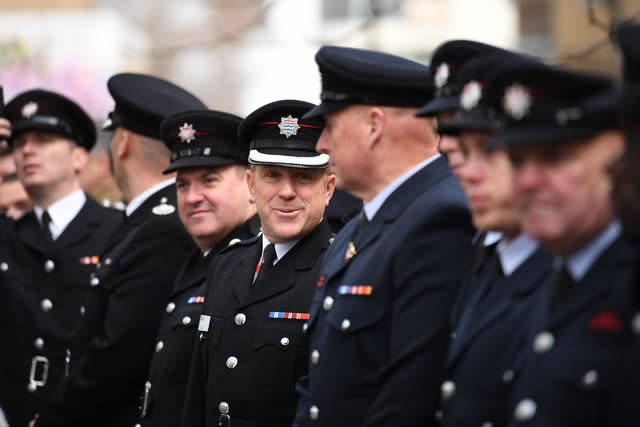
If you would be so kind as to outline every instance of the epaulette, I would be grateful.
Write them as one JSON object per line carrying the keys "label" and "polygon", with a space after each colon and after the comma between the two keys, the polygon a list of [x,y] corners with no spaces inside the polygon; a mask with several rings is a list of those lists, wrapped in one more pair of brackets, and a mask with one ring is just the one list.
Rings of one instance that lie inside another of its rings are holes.
{"label": "epaulette", "polygon": [[167,203],[167,199],[168,198],[164,197],[160,200],[160,204],[157,205],[152,208],[152,212],[153,214],[163,216],[172,214],[176,210],[175,206],[172,205]]}
{"label": "epaulette", "polygon": [[254,236],[247,239],[242,240],[237,238],[231,240],[226,247],[220,250],[217,254],[221,254],[229,251],[234,248],[247,246],[252,244],[256,242],[257,240],[261,238],[262,234],[261,232],[256,236]]}

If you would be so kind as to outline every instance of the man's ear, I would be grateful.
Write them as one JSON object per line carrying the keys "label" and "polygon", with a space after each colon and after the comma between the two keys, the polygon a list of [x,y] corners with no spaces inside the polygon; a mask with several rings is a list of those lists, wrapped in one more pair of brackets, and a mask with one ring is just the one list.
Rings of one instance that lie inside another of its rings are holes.
{"label": "man's ear", "polygon": [[134,137],[132,133],[125,129],[121,129],[120,141],[119,142],[115,153],[120,159],[124,158],[128,156],[130,152],[132,147],[131,148],[132,141]]}
{"label": "man's ear", "polygon": [[371,107],[367,115],[367,120],[369,135],[369,141],[371,147],[375,146],[380,140],[382,136],[385,124],[386,115],[383,109],[379,107]]}
{"label": "man's ear", "polygon": [[249,200],[251,203],[255,203],[254,186],[254,182],[255,176],[254,172],[250,169],[247,169],[245,177],[246,179],[246,183],[248,187],[249,191]]}

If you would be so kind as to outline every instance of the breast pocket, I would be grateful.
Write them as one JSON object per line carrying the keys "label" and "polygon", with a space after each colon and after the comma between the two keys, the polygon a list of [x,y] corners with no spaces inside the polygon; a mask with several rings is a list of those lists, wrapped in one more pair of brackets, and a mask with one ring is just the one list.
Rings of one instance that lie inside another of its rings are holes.
{"label": "breast pocket", "polygon": [[325,366],[330,366],[336,376],[340,378],[339,384],[344,385],[347,391],[358,391],[373,385],[377,380],[377,374],[388,357],[388,325],[384,325],[385,307],[383,301],[360,297],[348,296],[336,299],[334,305],[327,315],[327,322],[331,325],[326,338],[327,342],[326,350],[320,354],[321,364]]}
{"label": "breast pocket", "polygon": [[307,366],[306,358],[307,348],[307,341],[302,330],[302,321],[279,319],[269,319],[261,322],[257,327],[252,349],[252,376],[256,389],[265,391],[264,396],[268,396],[269,401],[283,401],[294,398],[296,380],[306,372]]}

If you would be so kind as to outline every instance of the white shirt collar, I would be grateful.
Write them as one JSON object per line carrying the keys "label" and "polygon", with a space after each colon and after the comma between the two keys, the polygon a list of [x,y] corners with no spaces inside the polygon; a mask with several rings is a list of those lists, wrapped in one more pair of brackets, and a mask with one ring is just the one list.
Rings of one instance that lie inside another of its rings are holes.
{"label": "white shirt collar", "polygon": [[[292,249],[301,239],[297,239],[292,241],[280,243],[275,243],[274,245],[276,253],[277,258],[274,262],[274,265],[278,263],[280,259],[284,257],[288,251]],[[262,247],[263,253],[266,246],[271,243],[270,242],[263,233],[262,238]],[[262,257],[260,261],[262,263]]]}
{"label": "white shirt collar", "polygon": [[126,213],[127,217],[131,216],[135,210],[139,207],[151,196],[158,191],[166,187],[175,183],[175,178],[170,178],[159,183],[149,188],[134,198],[130,201],[126,208]]}
{"label": "white shirt collar", "polygon": [[[54,240],[58,238],[69,224],[77,215],[84,205],[86,201],[86,196],[82,189],[78,189],[58,200],[49,206],[47,210],[51,218],[49,226],[52,236]],[[39,206],[34,206],[34,211],[39,222],[42,223],[43,208]]]}
{"label": "white shirt collar", "polygon": [[566,263],[567,269],[574,281],[578,282],[582,280],[588,271],[600,256],[621,234],[622,230],[622,226],[620,221],[616,219],[611,222],[607,227],[588,243],[568,257],[567,256]]}
{"label": "white shirt collar", "polygon": [[508,242],[501,240],[496,247],[502,269],[505,276],[509,276],[536,251],[539,246],[539,243],[524,233],[519,235],[515,238]]}
{"label": "white shirt collar", "polygon": [[377,212],[391,194],[399,187],[410,178],[423,168],[441,156],[438,152],[418,164],[406,172],[388,185],[371,200],[363,204],[363,209],[368,221],[371,221]]}
{"label": "white shirt collar", "polygon": [[500,242],[503,237],[502,233],[497,231],[488,231],[485,235],[483,242],[483,246],[488,247]]}

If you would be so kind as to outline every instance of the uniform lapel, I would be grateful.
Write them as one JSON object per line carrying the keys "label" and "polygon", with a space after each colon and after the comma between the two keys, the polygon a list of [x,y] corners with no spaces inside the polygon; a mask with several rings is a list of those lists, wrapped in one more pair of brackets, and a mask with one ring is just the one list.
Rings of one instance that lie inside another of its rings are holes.
{"label": "uniform lapel", "polygon": [[[626,267],[625,246],[619,237],[604,252],[597,260],[582,280],[574,285],[565,301],[561,304],[550,314],[548,325],[550,329],[570,318],[577,312],[581,312],[610,291],[612,287],[616,285],[617,281],[617,276],[621,273],[626,271]],[[551,300],[549,297],[547,307],[550,307]]]}
{"label": "uniform lapel", "polygon": [[[77,242],[89,238],[91,236],[99,217],[99,207],[95,201],[87,197],[86,201],[81,209],[78,213],[63,231],[61,235],[55,241],[53,245],[54,249],[63,249],[72,246]],[[86,254],[90,256],[95,254]]]}
{"label": "uniform lapel", "polygon": [[233,269],[227,282],[232,284],[232,291],[235,297],[238,306],[246,305],[246,301],[250,300],[250,296],[252,289],[252,283],[256,268],[257,263],[260,258],[262,249],[262,239],[257,237],[252,245],[254,250],[247,251],[248,256],[241,256],[236,258],[237,262],[236,266]]}
{"label": "uniform lapel", "polygon": [[358,224],[359,218],[353,218],[340,232],[338,241],[339,246],[333,252],[333,258],[328,260],[323,272],[326,276],[327,281],[340,272],[362,252],[369,246],[376,241],[383,231],[386,224],[392,223],[405,211],[407,206],[436,183],[450,176],[451,172],[446,161],[443,157],[439,157],[417,172],[395,190],[387,199],[380,208],[373,219],[366,224],[358,239],[354,243],[357,252],[353,257],[346,259],[345,255],[349,244]]}
{"label": "uniform lapel", "polygon": [[[313,231],[299,242],[280,260],[265,274],[261,280],[255,283],[252,288],[248,283],[249,292],[240,299],[240,306],[239,308],[250,305],[277,295],[289,289],[295,285],[296,272],[301,271],[310,270],[317,261],[321,251],[329,245],[329,240],[331,232],[326,220],[323,220]],[[260,256],[256,255],[256,260]]]}
{"label": "uniform lapel", "polygon": [[47,253],[50,249],[43,237],[40,224],[36,217],[35,213],[31,211],[18,220],[14,225],[16,232],[16,234],[21,241],[29,247],[40,253]]}
{"label": "uniform lapel", "polygon": [[491,297],[491,308],[482,314],[479,322],[471,326],[468,333],[456,335],[449,356],[449,365],[453,364],[482,332],[500,320],[503,315],[513,304],[515,300],[529,296],[547,278],[550,271],[550,258],[539,249],[508,277],[495,285],[500,287],[502,291]]}

